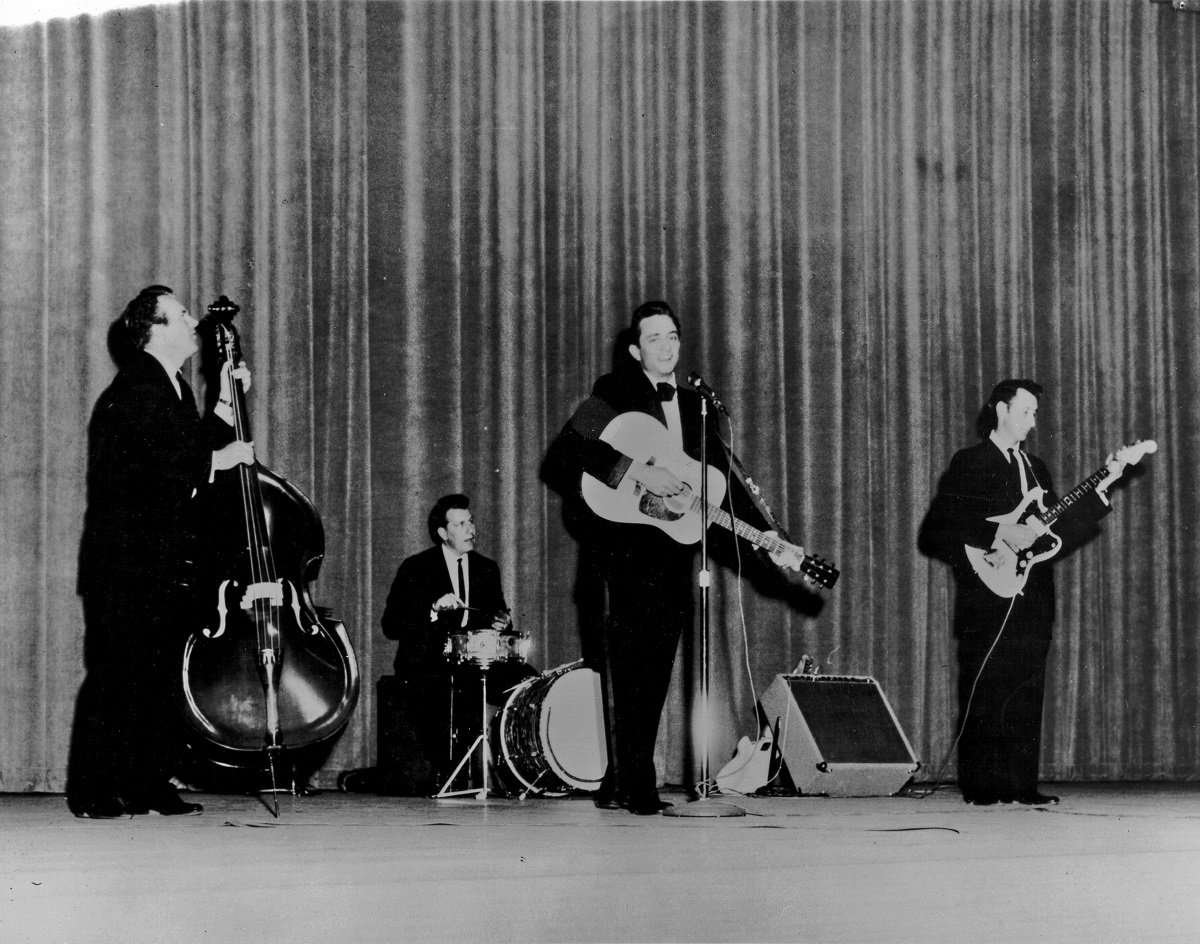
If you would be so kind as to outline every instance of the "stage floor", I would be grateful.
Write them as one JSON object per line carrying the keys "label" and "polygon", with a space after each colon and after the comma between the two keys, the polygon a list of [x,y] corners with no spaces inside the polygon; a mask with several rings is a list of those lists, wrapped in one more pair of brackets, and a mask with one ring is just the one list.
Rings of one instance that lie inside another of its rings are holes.
{"label": "stage floor", "polygon": [[17,942],[211,942],[641,941],[965,942],[1194,942],[1200,939],[1200,784],[1061,784],[1042,787],[1063,797],[1058,807],[968,807],[951,786],[927,798],[721,798],[747,811],[740,818],[645,817],[595,809],[587,797],[508,799],[409,799],[329,792],[309,797],[283,797],[278,820],[258,797],[187,794],[205,804],[204,815],[179,819],[153,815],[113,821],[76,820],[61,796],[0,794],[0,941]]}

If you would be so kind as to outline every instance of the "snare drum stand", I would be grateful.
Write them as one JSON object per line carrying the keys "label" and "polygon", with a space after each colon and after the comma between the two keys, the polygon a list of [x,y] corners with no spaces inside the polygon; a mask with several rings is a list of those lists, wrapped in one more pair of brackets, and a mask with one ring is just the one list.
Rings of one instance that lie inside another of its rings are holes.
{"label": "snare drum stand", "polygon": [[[488,738],[487,709],[487,675],[490,662],[481,660],[479,664],[481,683],[481,730],[479,735],[465,753],[438,793],[434,798],[445,798],[475,794],[477,799],[484,800],[490,795],[489,785],[492,773],[492,761]],[[449,789],[465,765],[469,763],[478,746],[482,748],[481,766],[482,770],[482,783],[480,787],[453,791]]]}

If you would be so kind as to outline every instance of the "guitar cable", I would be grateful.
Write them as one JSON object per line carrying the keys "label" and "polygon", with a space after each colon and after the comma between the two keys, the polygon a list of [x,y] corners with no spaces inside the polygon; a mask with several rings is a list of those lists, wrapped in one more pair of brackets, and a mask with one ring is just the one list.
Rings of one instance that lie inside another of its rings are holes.
{"label": "guitar cable", "polygon": [[963,735],[980,679],[1006,627],[1019,593],[1013,595],[1000,627],[992,643],[982,661],[973,681],[966,706],[964,707],[957,732],[940,765],[926,790],[922,792],[911,791],[908,795],[916,799],[926,799],[940,788],[942,776],[945,772]]}
{"label": "guitar cable", "polygon": [[[967,703],[963,711],[958,730],[939,768],[930,782],[930,787],[924,792],[912,792],[908,795],[918,799],[926,799],[939,789],[942,777],[964,732],[979,680],[1007,625],[1019,592],[1010,599],[1010,604],[996,636],[984,657],[974,679]],[[1027,470],[1036,488],[1041,489],[1040,483],[1021,443],[1015,449],[1014,460]]]}

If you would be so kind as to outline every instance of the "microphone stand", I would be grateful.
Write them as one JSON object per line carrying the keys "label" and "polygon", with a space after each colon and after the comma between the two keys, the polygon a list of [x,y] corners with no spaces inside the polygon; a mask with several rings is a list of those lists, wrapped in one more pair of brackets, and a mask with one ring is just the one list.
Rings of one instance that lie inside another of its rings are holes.
{"label": "microphone stand", "polygon": [[673,806],[663,811],[663,816],[686,817],[733,817],[747,815],[745,810],[733,804],[710,799],[709,768],[709,677],[708,654],[709,619],[709,591],[711,580],[708,556],[708,511],[707,430],[708,398],[701,393],[701,406],[700,467],[701,471],[701,547],[698,577],[701,594],[701,694],[700,699],[702,716],[701,735],[701,778],[697,790],[697,798],[685,804]]}

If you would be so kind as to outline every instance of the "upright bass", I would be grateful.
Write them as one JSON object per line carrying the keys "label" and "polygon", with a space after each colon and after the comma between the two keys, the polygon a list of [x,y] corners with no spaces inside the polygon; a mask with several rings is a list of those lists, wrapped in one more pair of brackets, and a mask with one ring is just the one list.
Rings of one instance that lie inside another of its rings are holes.
{"label": "upright bass", "polygon": [[[313,602],[308,585],[317,578],[324,553],[324,530],[316,509],[301,490],[257,462],[216,473],[206,516],[206,576],[197,590],[201,619],[184,644],[179,692],[185,730],[193,750],[219,769],[256,775],[269,774],[272,788],[285,776],[293,788],[322,763],[337,736],[343,731],[356,705],[360,684],[357,660],[343,624]],[[234,373],[239,360],[239,341],[232,321],[239,307],[222,295],[209,309],[200,329],[215,344],[218,363],[231,393],[235,434],[240,440],[252,441],[245,391]]]}

